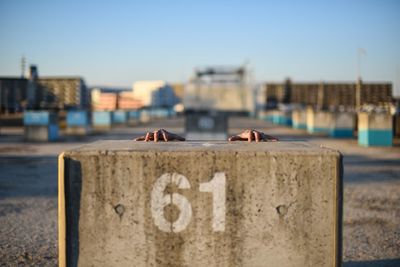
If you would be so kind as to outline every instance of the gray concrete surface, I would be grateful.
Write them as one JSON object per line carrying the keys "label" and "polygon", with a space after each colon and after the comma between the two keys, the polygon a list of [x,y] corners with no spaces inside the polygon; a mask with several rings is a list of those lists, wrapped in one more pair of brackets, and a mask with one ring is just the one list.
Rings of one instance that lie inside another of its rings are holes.
{"label": "gray concrete surface", "polygon": [[[68,138],[55,143],[23,143],[23,129],[17,128],[7,129],[3,127],[0,131],[0,266],[56,266],[58,254],[57,249],[57,156],[61,151],[82,145],[99,139],[119,139],[128,140],[138,136],[148,129],[165,128],[176,133],[183,133],[183,120],[173,119],[133,128],[118,128],[105,135],[96,135],[84,138]],[[236,133],[246,128],[255,128],[277,136],[284,140],[303,140],[340,150],[344,156],[344,212],[343,235],[343,261],[345,267],[356,267],[365,266],[369,267],[400,266],[400,183],[400,140],[395,140],[395,147],[389,148],[358,147],[356,138],[340,140],[316,136],[309,136],[304,131],[275,126],[261,121],[238,118],[230,122],[230,134]]]}
{"label": "gray concrete surface", "polygon": [[219,142],[150,143],[123,141],[100,141],[64,152],[65,173],[67,228],[67,261],[73,266],[295,266],[338,266],[340,223],[341,217],[341,157],[340,152],[303,142],[273,142],[269,143]]}

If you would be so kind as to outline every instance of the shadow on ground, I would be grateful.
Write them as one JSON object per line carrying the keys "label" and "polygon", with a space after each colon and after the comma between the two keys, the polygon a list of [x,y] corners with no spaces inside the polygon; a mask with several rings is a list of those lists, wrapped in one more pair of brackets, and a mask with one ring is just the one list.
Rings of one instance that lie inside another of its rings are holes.
{"label": "shadow on ground", "polygon": [[0,200],[9,197],[34,197],[38,196],[43,197],[57,197],[57,157],[31,156],[24,156],[20,157],[0,157]]}

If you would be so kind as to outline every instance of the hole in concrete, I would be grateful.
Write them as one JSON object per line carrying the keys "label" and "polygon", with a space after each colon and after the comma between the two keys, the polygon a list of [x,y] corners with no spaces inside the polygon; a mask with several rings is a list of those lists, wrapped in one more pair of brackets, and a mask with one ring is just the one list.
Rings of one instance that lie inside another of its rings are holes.
{"label": "hole in concrete", "polygon": [[276,209],[279,215],[286,215],[288,211],[288,210],[287,206],[283,205],[278,205],[280,206],[276,207]]}
{"label": "hole in concrete", "polygon": [[114,209],[117,214],[121,217],[123,214],[125,210],[124,206],[121,204],[119,204],[115,206]]}

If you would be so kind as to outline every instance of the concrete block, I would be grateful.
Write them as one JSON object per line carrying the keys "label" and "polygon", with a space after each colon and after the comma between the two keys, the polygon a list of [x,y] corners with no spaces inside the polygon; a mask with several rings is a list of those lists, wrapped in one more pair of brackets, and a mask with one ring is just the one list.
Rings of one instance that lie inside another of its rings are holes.
{"label": "concrete block", "polygon": [[358,115],[358,141],[359,145],[366,146],[393,146],[393,119],[391,114],[387,113],[360,112],[359,112]]}
{"label": "concrete block", "polygon": [[144,109],[140,111],[140,123],[148,123],[152,120],[151,116],[151,112],[148,110]]}
{"label": "concrete block", "polygon": [[127,114],[128,125],[133,126],[135,126],[139,124],[140,120],[140,110],[130,110],[132,111],[128,111]]}
{"label": "concrete block", "polygon": [[67,112],[66,121],[67,122],[66,129],[66,134],[69,135],[84,136],[90,134],[91,130],[90,115],[89,111],[69,111]]}
{"label": "concrete block", "polygon": [[151,116],[154,119],[161,119],[170,117],[172,112],[171,113],[171,109],[167,108],[154,108],[150,110]]}
{"label": "concrete block", "polygon": [[24,127],[24,136],[25,140],[30,141],[41,142],[54,141],[58,140],[59,129],[57,125],[52,124],[50,125],[45,126],[37,125],[29,125]]}
{"label": "concrete block", "polygon": [[356,114],[352,112],[332,112],[331,115],[331,126],[329,135],[332,137],[339,138],[349,138],[353,137],[354,133],[355,125],[355,118]]}
{"label": "concrete block", "polygon": [[56,141],[58,138],[58,133],[59,131],[57,115],[58,114],[47,111],[25,111],[24,114],[24,136],[25,140],[30,141]]}
{"label": "concrete block", "polygon": [[259,111],[258,114],[258,118],[262,120],[264,120],[268,122],[273,122],[273,111]]}
{"label": "concrete block", "polygon": [[90,124],[90,115],[88,111],[68,111],[67,114],[66,119],[67,123],[67,127],[84,126],[89,126]]}
{"label": "concrete block", "polygon": [[290,111],[274,110],[272,113],[272,121],[274,124],[286,126],[292,126],[292,116]]}
{"label": "concrete block", "polygon": [[65,152],[59,158],[59,266],[283,266],[341,266],[342,170],[342,160],[339,152],[302,142],[241,143],[217,142],[150,143],[127,141],[101,141]]}
{"label": "concrete block", "polygon": [[92,125],[94,130],[97,131],[106,131],[111,129],[112,125],[112,116],[110,111],[94,111],[92,115]]}
{"label": "concrete block", "polygon": [[58,120],[57,118],[57,114],[52,112],[46,111],[25,111],[23,121],[25,126],[26,125],[44,126],[52,124],[57,124]]}
{"label": "concrete block", "polygon": [[66,132],[67,135],[76,136],[84,136],[89,135],[92,131],[90,126],[69,126],[71,127],[67,127]]}
{"label": "concrete block", "polygon": [[328,134],[330,131],[332,120],[332,116],[331,112],[327,111],[317,111],[311,108],[307,108],[307,132],[311,134]]}
{"label": "concrete block", "polygon": [[191,140],[227,140],[228,124],[228,117],[225,113],[219,112],[193,112],[185,115],[185,123],[186,139]]}
{"label": "concrete block", "polygon": [[398,137],[400,137],[400,113],[399,113],[395,115],[394,122],[395,132],[394,130],[395,134],[394,135]]}
{"label": "concrete block", "polygon": [[307,129],[307,113],[305,109],[297,109],[292,111],[292,127],[295,129]]}
{"label": "concrete block", "polygon": [[117,110],[112,112],[112,123],[118,125],[123,125],[127,124],[128,115],[126,111],[122,110]]}

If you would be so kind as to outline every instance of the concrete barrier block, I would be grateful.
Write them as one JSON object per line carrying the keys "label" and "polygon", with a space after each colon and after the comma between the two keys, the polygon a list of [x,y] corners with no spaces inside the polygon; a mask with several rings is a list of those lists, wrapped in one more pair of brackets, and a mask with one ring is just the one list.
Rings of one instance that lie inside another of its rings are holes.
{"label": "concrete barrier block", "polygon": [[262,110],[260,112],[259,110],[257,117],[258,115],[258,118],[265,121],[270,122],[272,123],[273,121],[273,111],[267,110],[269,111]]}
{"label": "concrete barrier block", "polygon": [[395,131],[394,132],[395,134],[394,135],[398,137],[400,137],[400,113],[399,113],[395,115],[394,122]]}
{"label": "concrete barrier block", "polygon": [[195,112],[186,114],[185,119],[185,123],[186,139],[191,140],[227,140],[228,124],[228,117],[225,113],[217,112]]}
{"label": "concrete barrier block", "polygon": [[128,111],[127,115],[128,125],[133,126],[135,126],[139,124],[140,120],[140,110],[130,110],[132,111]]}
{"label": "concrete barrier block", "polygon": [[393,142],[393,119],[391,114],[387,113],[359,112],[358,115],[358,141],[359,145],[366,146],[392,146]]}
{"label": "concrete barrier block", "polygon": [[40,142],[54,141],[58,140],[59,134],[59,129],[57,125],[51,124],[52,125],[42,126],[29,125],[24,127],[24,136],[25,140],[29,141]]}
{"label": "concrete barrier block", "polygon": [[332,115],[329,111],[314,110],[310,108],[308,109],[307,110],[307,132],[311,134],[328,134],[330,131],[332,120]]}
{"label": "concrete barrier block", "polygon": [[147,123],[151,122],[152,118],[151,117],[151,112],[149,110],[143,109],[140,112],[140,117],[139,119],[140,123]]}
{"label": "concrete barrier block", "polygon": [[349,138],[353,137],[355,126],[355,118],[356,114],[352,112],[332,112],[331,115],[331,124],[330,133],[329,133],[331,137],[340,138]]}
{"label": "concrete barrier block", "polygon": [[274,124],[288,126],[292,126],[292,116],[290,111],[275,110],[272,114],[272,121]]}
{"label": "concrete barrier block", "polygon": [[57,124],[57,114],[52,112],[46,111],[25,111],[24,113],[24,117],[23,119],[24,125],[45,126],[52,124]]}
{"label": "concrete barrier block", "polygon": [[167,108],[154,108],[150,110],[151,116],[154,119],[162,119],[170,117],[172,114],[171,109]]}
{"label": "concrete barrier block", "polygon": [[122,110],[117,110],[112,112],[112,123],[115,124],[119,125],[123,125],[127,124],[128,114],[126,111]]}
{"label": "concrete barrier block", "polygon": [[92,115],[92,125],[94,130],[97,131],[106,131],[111,129],[112,125],[112,116],[110,111],[94,111]]}
{"label": "concrete barrier block", "polygon": [[57,114],[47,111],[25,111],[24,114],[24,136],[25,140],[30,141],[37,141],[41,142],[50,141],[54,141],[58,140],[58,135],[59,131]]}
{"label": "concrete barrier block", "polygon": [[84,126],[89,126],[90,124],[90,115],[88,111],[68,111],[67,114],[66,119],[67,123],[67,127]]}
{"label": "concrete barrier block", "polygon": [[84,136],[90,134],[91,128],[90,123],[90,115],[89,111],[69,111],[67,112],[66,121],[66,133],[67,135],[71,135]]}
{"label": "concrete barrier block", "polygon": [[340,152],[311,145],[305,142],[241,143],[218,142],[150,143],[126,141],[101,141],[65,152],[59,158],[59,266],[274,266],[341,266],[342,163]]}
{"label": "concrete barrier block", "polygon": [[294,129],[307,129],[307,113],[305,109],[297,109],[292,111],[292,125]]}

